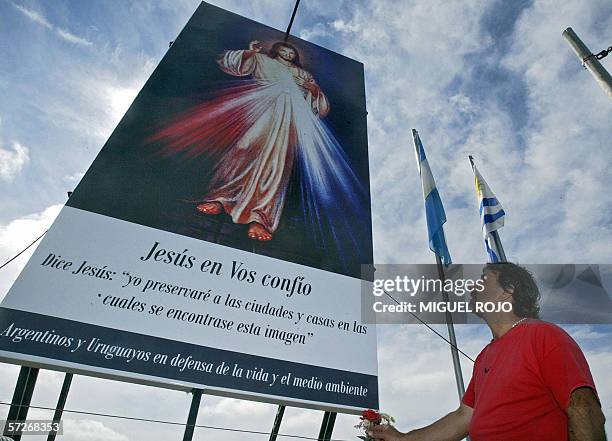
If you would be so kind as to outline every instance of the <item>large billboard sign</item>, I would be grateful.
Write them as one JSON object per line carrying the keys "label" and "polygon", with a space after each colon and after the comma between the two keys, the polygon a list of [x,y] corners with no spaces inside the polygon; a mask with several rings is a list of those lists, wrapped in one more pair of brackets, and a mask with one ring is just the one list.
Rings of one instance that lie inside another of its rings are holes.
{"label": "large billboard sign", "polygon": [[208,393],[348,412],[378,407],[376,343],[375,327],[360,323],[361,264],[372,264],[372,245],[363,64],[294,37],[283,43],[283,33],[213,6],[202,3],[162,60],[85,175],[0,306],[0,358],[7,361],[175,388],[202,388]]}

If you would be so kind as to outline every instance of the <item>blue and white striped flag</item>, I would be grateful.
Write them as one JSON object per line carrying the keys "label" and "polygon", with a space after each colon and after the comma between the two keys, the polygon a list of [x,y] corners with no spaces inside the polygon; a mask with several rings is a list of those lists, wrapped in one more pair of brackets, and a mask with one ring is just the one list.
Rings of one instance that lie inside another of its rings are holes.
{"label": "blue and white striped flag", "polygon": [[497,232],[504,224],[505,212],[500,202],[490,188],[476,167],[471,156],[469,158],[474,174],[474,182],[478,200],[484,240],[485,248],[489,258],[489,262],[497,263],[505,261],[505,256],[503,248]]}
{"label": "blue and white striped flag", "polygon": [[421,178],[425,207],[430,249],[439,257],[444,265],[448,265],[452,263],[444,234],[443,225],[446,221],[446,217],[443,205],[439,194],[421,142],[417,130],[412,130],[415,148],[417,164]]}

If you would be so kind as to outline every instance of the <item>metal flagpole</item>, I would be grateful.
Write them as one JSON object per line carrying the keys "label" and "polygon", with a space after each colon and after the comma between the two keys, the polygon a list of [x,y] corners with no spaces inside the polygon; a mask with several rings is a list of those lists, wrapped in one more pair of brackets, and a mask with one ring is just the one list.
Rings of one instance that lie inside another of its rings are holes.
{"label": "metal flagpole", "polygon": [[507,259],[502,245],[501,240],[497,231],[493,231],[490,233],[492,238],[498,249],[499,258],[500,262],[507,262]]}
{"label": "metal flagpole", "polygon": [[[450,347],[453,363],[456,382],[459,399],[461,401],[465,393],[465,387],[462,372],[457,345],[452,314],[446,309],[445,316],[449,339],[451,343]],[[436,259],[438,274],[443,285],[446,280],[442,262],[440,256],[436,255]],[[442,292],[443,300],[447,304],[449,301],[449,297],[447,292],[443,288]]]}
{"label": "metal flagpole", "polygon": [[[497,249],[498,253],[499,262],[507,262],[507,259],[505,253],[498,231],[496,230],[489,233]],[[474,159],[472,155],[467,155],[473,172],[475,173],[475,164]],[[483,227],[484,229],[484,224]]]}
{"label": "metal flagpole", "polygon": [[612,77],[602,65],[599,61],[599,59],[604,57],[610,52],[612,52],[612,47],[597,54],[593,54],[572,29],[570,26],[562,34],[563,36],[568,42],[585,67],[591,73],[602,88],[607,93],[608,97],[612,98]]}
{"label": "metal flagpole", "polygon": [[[426,159],[423,147],[416,129],[412,129],[413,138],[418,166],[424,193],[425,204],[427,208],[429,197],[436,197],[441,208],[442,204],[438,194],[433,192],[436,187],[429,165]],[[451,312],[445,311],[445,319],[448,333],[453,364],[459,400],[461,401],[465,392],[465,388],[462,373],[453,322]],[[445,277],[440,250],[432,249],[436,257],[438,275],[443,284]],[[443,301],[448,303],[449,299],[448,293],[442,290]],[[440,225],[443,235],[443,229],[442,225],[446,221],[442,207],[442,214],[444,218]],[[426,215],[429,224],[430,214],[426,208]],[[442,240],[445,250],[446,248],[445,239],[442,236]],[[425,188],[429,188],[426,194]]]}

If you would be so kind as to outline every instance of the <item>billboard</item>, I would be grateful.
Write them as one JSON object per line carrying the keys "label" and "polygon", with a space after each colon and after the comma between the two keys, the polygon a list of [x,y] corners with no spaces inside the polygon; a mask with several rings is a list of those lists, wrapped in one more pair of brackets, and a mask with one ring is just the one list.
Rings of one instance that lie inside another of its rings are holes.
{"label": "billboard", "polygon": [[292,36],[286,43],[283,33],[203,2],[165,55],[85,175],[0,306],[0,357],[4,360],[174,388],[202,388],[208,393],[348,412],[378,407],[376,344],[375,327],[360,323],[361,264],[372,264],[372,245],[363,64]]}

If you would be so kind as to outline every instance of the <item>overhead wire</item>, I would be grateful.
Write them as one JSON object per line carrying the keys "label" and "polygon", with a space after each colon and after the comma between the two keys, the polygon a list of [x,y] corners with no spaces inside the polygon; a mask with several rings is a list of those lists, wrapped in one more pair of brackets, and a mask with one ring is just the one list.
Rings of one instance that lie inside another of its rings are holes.
{"label": "overhead wire", "polygon": [[[186,427],[189,424],[180,422],[154,419],[127,416],[96,412],[64,409],[63,412],[68,413],[83,415],[102,417],[144,422]],[[215,430],[262,435],[269,436],[272,432],[243,429],[237,429],[218,426],[197,424],[193,425],[189,425],[195,428]],[[299,435],[278,433],[277,436],[280,437],[317,441],[319,437],[311,437]],[[25,405],[12,405],[16,407],[26,407],[33,409],[55,411],[55,408],[41,406]],[[334,438],[326,441],[349,441],[349,440]],[[0,405],[11,406],[10,402],[0,401]]]}
{"label": "overhead wire", "polygon": [[2,269],[21,255],[37,242],[47,233],[48,229],[47,229],[40,235],[35,239],[28,245],[11,258],[9,259],[1,265],[0,264],[0,269]]}
{"label": "overhead wire", "polygon": [[[455,345],[436,330],[424,321],[416,314],[410,311],[406,311],[410,314],[422,324],[424,325],[439,337],[464,356],[468,359],[474,363],[476,361],[457,346]],[[386,295],[393,300],[396,304],[400,305],[400,302],[393,297],[385,290],[383,290]]]}

